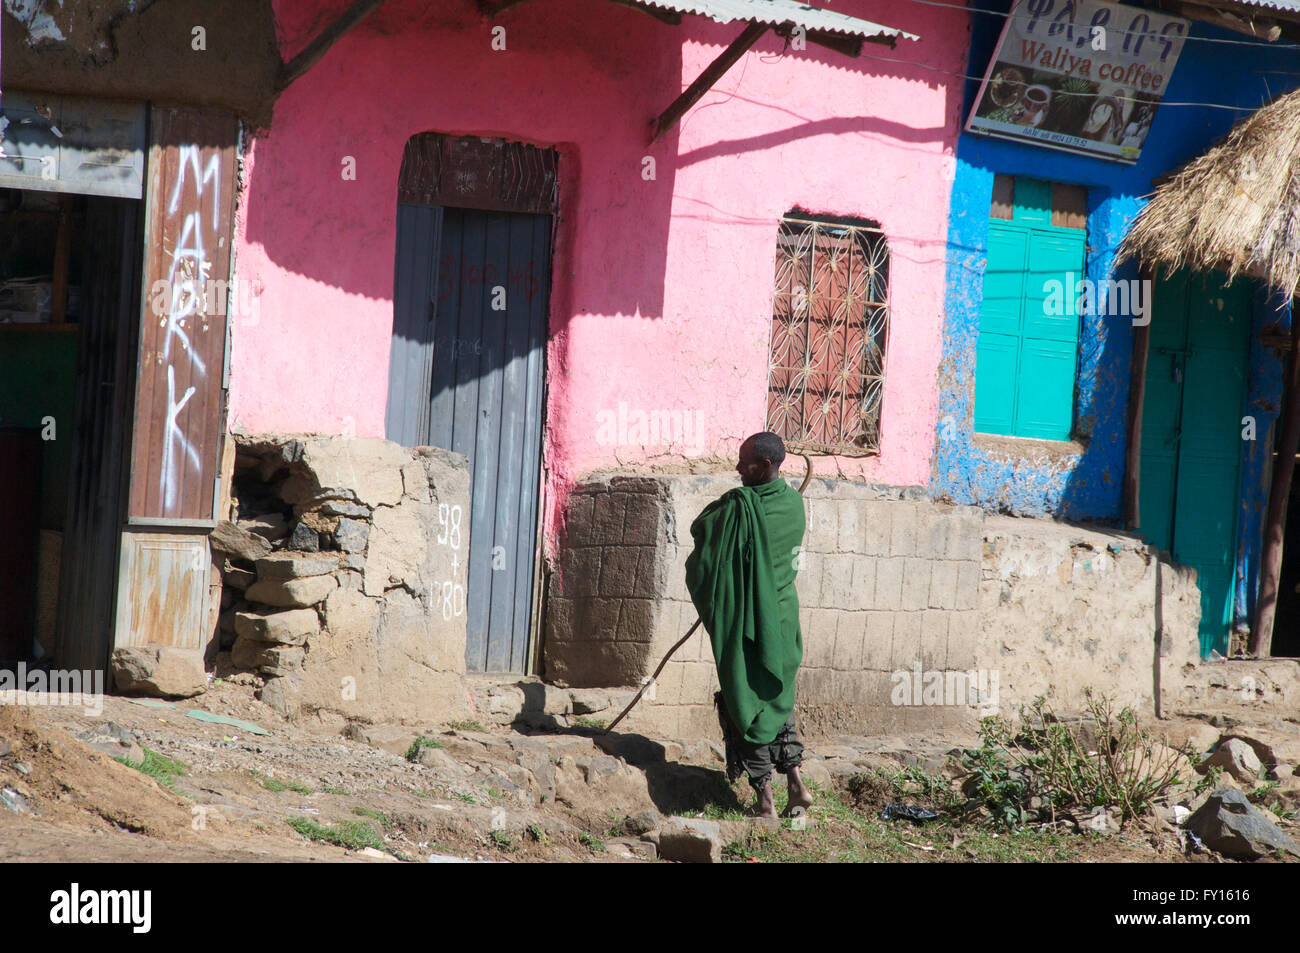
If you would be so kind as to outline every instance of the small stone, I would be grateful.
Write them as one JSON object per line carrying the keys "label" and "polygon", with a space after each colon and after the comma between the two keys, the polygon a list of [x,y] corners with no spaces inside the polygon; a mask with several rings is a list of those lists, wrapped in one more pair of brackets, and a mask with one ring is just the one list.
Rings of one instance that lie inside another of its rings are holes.
{"label": "small stone", "polygon": [[302,552],[318,552],[320,548],[320,535],[303,522],[299,522],[290,536],[287,545],[289,549]]}
{"label": "small stone", "polygon": [[595,689],[576,689],[569,692],[572,704],[572,712],[576,715],[583,715],[592,714],[609,709],[611,705],[609,693]]}
{"label": "small stone", "polygon": [[1243,792],[1233,789],[1219,789],[1212,793],[1205,802],[1185,823],[1185,828],[1198,836],[1210,848],[1227,856],[1249,858],[1269,857],[1276,851],[1281,851],[1300,859],[1300,845],[1261,814],[1248,800]]}
{"label": "small stone", "polygon": [[1080,829],[1107,835],[1118,834],[1121,828],[1117,810],[1104,807],[1097,807],[1088,812],[1078,815],[1075,819]]}
{"label": "small stone", "polygon": [[266,539],[247,530],[230,521],[220,521],[214,528],[209,536],[209,542],[212,548],[235,558],[255,561],[271,552],[272,546]]}
{"label": "small stone", "polygon": [[418,735],[408,729],[382,724],[375,725],[353,722],[347,727],[347,735],[352,739],[386,751],[403,758]]}
{"label": "small stone", "polygon": [[1203,762],[1203,771],[1213,767],[1219,767],[1242,783],[1256,780],[1263,771],[1263,767],[1252,746],[1242,739],[1230,738],[1221,743],[1212,755]]}
{"label": "small stone", "polygon": [[301,702],[302,687],[298,680],[292,677],[272,677],[267,679],[258,693],[259,700],[284,717],[292,717],[298,712]]}
{"label": "small stone", "polygon": [[110,666],[117,689],[123,693],[165,697],[190,697],[205,691],[208,686],[202,651],[158,646],[138,646],[115,649]]}
{"label": "small stone", "polygon": [[470,773],[469,769],[462,765],[440,748],[424,747],[419,750],[418,763],[433,770],[436,774],[454,777],[465,777]]}
{"label": "small stone", "polygon": [[289,534],[289,523],[281,513],[269,513],[252,518],[238,521],[238,526],[253,534],[260,536],[271,542],[277,541]]}
{"label": "small stone", "polygon": [[337,500],[327,500],[316,508],[325,515],[340,517],[347,517],[357,519],[368,519],[371,515],[372,511],[369,507],[355,503]]}
{"label": "small stone", "polygon": [[256,573],[236,566],[227,558],[222,571],[222,577],[225,585],[237,590],[245,590],[257,580]]}
{"label": "small stone", "polygon": [[259,642],[292,645],[299,645],[320,630],[319,618],[314,609],[291,609],[286,611],[271,613],[241,612],[236,615],[235,628],[240,637]]}
{"label": "small stone", "polygon": [[337,527],[334,532],[335,541],[339,549],[347,553],[357,553],[364,552],[367,544],[369,531],[369,524],[359,520],[344,517],[339,519]]}
{"label": "small stone", "polygon": [[665,860],[694,863],[720,863],[723,844],[721,828],[717,822],[700,819],[670,818],[660,827],[657,842],[659,855]]}
{"label": "small stone", "polygon": [[293,579],[260,581],[249,587],[245,595],[249,601],[280,607],[309,607],[321,603],[338,586],[334,575],[318,575]]}

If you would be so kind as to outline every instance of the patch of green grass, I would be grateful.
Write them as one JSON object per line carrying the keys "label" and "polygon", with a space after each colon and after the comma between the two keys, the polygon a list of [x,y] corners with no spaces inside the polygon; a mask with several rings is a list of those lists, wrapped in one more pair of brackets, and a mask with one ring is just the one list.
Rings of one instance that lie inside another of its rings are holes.
{"label": "patch of green grass", "polygon": [[466,731],[483,732],[486,730],[482,724],[476,720],[460,720],[447,723],[451,729],[461,731]]}
{"label": "patch of green grass", "polygon": [[540,845],[545,846],[550,843],[549,837],[544,832],[539,824],[533,823],[526,828],[526,833],[532,840]]}
{"label": "patch of green grass", "polygon": [[346,820],[327,826],[305,817],[287,818],[287,823],[297,832],[310,840],[337,846],[352,850],[358,850],[368,847],[380,850],[385,849],[382,841],[374,829],[367,822]]}
{"label": "patch of green grass", "polygon": [[417,761],[421,750],[425,748],[434,748],[441,749],[444,747],[440,742],[433,738],[426,736],[419,736],[412,742],[405,755],[406,760],[413,762]]}
{"label": "patch of green grass", "polygon": [[494,847],[506,853],[511,853],[520,849],[520,845],[506,832],[502,830],[495,830],[491,832],[491,839]]}
{"label": "patch of green grass", "polygon": [[186,776],[189,766],[177,759],[166,756],[142,745],[142,762],[133,762],[124,757],[118,757],[114,759],[152,778],[160,784],[175,792],[175,778]]}
{"label": "patch of green grass", "polygon": [[601,719],[592,718],[588,716],[578,716],[575,720],[578,725],[586,728],[598,730],[605,729],[607,722]]}
{"label": "patch of green grass", "polygon": [[1082,837],[1024,827],[1009,832],[990,823],[962,824],[948,816],[919,827],[909,823],[879,820],[876,806],[860,810],[851,806],[834,792],[825,792],[810,784],[815,796],[806,829],[796,830],[788,819],[779,830],[752,829],[745,838],[726,845],[723,859],[732,862],[804,863],[929,862],[1062,862],[1077,858],[1086,842]]}
{"label": "patch of green grass", "polygon": [[312,789],[293,781],[284,781],[267,776],[253,769],[249,774],[265,789],[272,792],[292,791],[302,794],[310,794],[314,793]]}
{"label": "patch of green grass", "polygon": [[478,804],[476,798],[469,794],[461,792],[458,792],[451,795],[455,798],[467,804]]}
{"label": "patch of green grass", "polygon": [[322,793],[347,796],[348,792],[340,788],[332,786],[327,786],[320,789]]}
{"label": "patch of green grass", "polygon": [[580,843],[594,853],[604,853],[607,849],[603,841],[588,832],[581,832],[578,839]]}
{"label": "patch of green grass", "polygon": [[379,822],[385,831],[390,831],[394,825],[393,821],[381,812],[373,809],[362,807],[354,807],[352,812],[356,815],[371,818]]}

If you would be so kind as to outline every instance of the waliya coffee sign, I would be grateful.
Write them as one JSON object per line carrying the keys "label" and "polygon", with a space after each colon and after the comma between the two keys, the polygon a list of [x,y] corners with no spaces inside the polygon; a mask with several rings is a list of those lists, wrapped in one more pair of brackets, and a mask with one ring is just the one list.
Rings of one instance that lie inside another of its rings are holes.
{"label": "waliya coffee sign", "polygon": [[1019,0],[1010,13],[966,127],[970,131],[1126,163],[1136,163],[1177,62],[1189,24],[1187,20],[1099,0]]}

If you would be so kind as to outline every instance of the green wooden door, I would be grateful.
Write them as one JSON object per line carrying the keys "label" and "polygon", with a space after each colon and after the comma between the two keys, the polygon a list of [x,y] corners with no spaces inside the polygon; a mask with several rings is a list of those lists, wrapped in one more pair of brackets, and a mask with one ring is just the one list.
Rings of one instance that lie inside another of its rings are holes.
{"label": "green wooden door", "polygon": [[1153,544],[1172,553],[1175,560],[1196,569],[1201,593],[1200,652],[1226,654],[1233,603],[1242,423],[1247,387],[1252,295],[1250,284],[1242,279],[1225,288],[1222,274],[1196,275],[1178,274],[1157,284],[1151,327],[1142,425],[1140,507],[1141,531]]}

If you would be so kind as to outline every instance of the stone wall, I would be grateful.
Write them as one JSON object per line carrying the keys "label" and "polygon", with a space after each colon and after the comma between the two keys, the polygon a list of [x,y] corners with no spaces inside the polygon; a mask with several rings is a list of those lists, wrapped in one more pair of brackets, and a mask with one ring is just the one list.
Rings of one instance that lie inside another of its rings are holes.
{"label": "stone wall", "polygon": [[[816,734],[892,731],[972,723],[984,713],[1007,712],[1043,693],[1064,710],[1077,710],[1087,684],[1129,703],[1153,709],[1156,557],[1136,537],[1086,530],[1048,521],[986,518],[982,510],[930,502],[920,491],[816,479],[806,490],[808,524],[798,577],[804,652],[797,693],[801,725]],[[691,549],[689,525],[706,504],[737,484],[732,476],[593,477],[570,497],[560,561],[547,586],[545,678],[577,687],[639,686],[696,618],[684,581],[684,562]],[[700,631],[679,650],[628,723],[632,728],[688,737],[717,732],[712,700],[716,679],[707,635]],[[1196,657],[1197,590],[1190,574],[1164,563],[1162,575],[1165,636],[1163,678],[1169,686]]]}
{"label": "stone wall", "polygon": [[385,440],[339,437],[239,436],[232,487],[232,520],[219,525],[211,538],[216,559],[221,559],[223,586],[218,672],[251,671],[262,677],[261,698],[284,714],[327,712],[367,721],[438,721],[465,712],[465,615],[444,598],[457,587],[465,591],[468,537],[450,533],[450,509],[469,512],[469,477],[466,457],[430,447],[408,449]]}
{"label": "stone wall", "polygon": [[1062,709],[1077,710],[1082,706],[1085,686],[1104,690],[1121,703],[1145,710],[1154,710],[1156,619],[1163,623],[1160,677],[1163,702],[1176,700],[1188,671],[1199,662],[1199,595],[1194,570],[1158,558],[1135,536],[1040,520],[989,515],[984,522],[978,665],[999,671],[1001,707],[1009,710],[1042,694]]}

